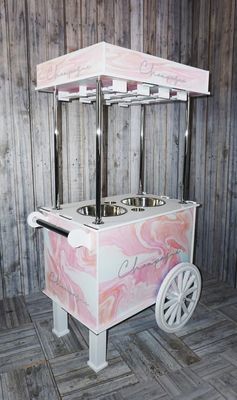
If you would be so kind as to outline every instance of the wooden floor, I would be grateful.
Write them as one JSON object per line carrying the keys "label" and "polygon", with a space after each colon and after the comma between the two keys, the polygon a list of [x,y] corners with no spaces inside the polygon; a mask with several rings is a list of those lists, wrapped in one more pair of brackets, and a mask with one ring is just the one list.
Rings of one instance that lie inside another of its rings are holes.
{"label": "wooden floor", "polygon": [[52,312],[51,301],[42,294],[5,300],[0,302],[0,400],[54,400],[58,399],[69,400],[81,399],[120,400],[126,399],[145,400],[169,400],[204,399],[208,400],[237,399],[237,291],[209,277],[205,279],[201,299],[192,319],[182,331],[175,335],[165,334],[157,328],[154,315],[154,308],[150,308],[115,327],[109,331],[108,360],[110,366],[96,375],[86,364],[88,357],[88,330],[70,317],[70,334],[58,339],[52,333]]}

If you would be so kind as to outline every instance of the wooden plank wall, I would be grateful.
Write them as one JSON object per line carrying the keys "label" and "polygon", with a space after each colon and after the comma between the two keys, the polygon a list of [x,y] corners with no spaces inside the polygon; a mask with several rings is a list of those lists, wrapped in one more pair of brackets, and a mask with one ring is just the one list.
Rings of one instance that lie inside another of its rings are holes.
{"label": "wooden plank wall", "polygon": [[236,287],[237,259],[237,159],[236,133],[237,87],[237,43],[236,39],[237,25],[237,2],[228,0],[218,1],[209,1],[202,0],[193,2],[193,17],[192,64],[211,71],[210,89],[211,93],[210,98],[194,102],[193,119],[193,140],[191,166],[190,196],[203,204],[198,213],[197,230],[196,263],[217,276],[222,280],[227,281]]}
{"label": "wooden plank wall", "polygon": [[[0,298],[35,292],[43,285],[43,258],[41,233],[33,231],[26,224],[27,215],[39,205],[50,205],[52,200],[51,172],[52,168],[52,97],[34,91],[36,78],[35,71],[36,64],[101,40],[211,70],[211,97],[195,100],[193,104],[193,131],[190,188],[190,198],[199,201],[202,205],[198,213],[195,261],[199,267],[215,274],[221,279],[236,285],[236,238],[237,234],[236,199],[237,144],[236,139],[237,73],[237,17],[237,0],[88,0],[0,0],[0,85],[1,91],[0,124]],[[148,192],[176,197],[179,193],[185,124],[185,106],[177,104],[145,107],[146,124],[146,185]],[[95,109],[93,105],[82,105],[75,102],[62,105],[63,136],[62,141],[62,170],[63,182],[62,195],[64,202],[93,198],[95,194],[95,139],[94,135]],[[124,109],[112,105],[107,112],[108,128],[105,134],[105,153],[107,157],[104,169],[109,173],[104,179],[104,190],[107,185],[109,194],[136,192],[138,187],[139,155],[139,130],[140,108]]]}

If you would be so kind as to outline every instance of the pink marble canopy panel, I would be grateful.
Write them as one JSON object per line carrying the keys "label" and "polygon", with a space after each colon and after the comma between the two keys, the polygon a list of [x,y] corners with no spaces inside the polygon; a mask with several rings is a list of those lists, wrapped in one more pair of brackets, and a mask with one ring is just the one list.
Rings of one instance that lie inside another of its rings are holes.
{"label": "pink marble canopy panel", "polygon": [[101,77],[103,86],[105,86],[111,83],[111,79],[115,78],[125,80],[129,82],[153,84],[174,89],[178,89],[186,91],[193,95],[208,94],[209,71],[193,67],[140,52],[124,48],[103,42],[99,43],[42,63],[37,66],[37,90],[52,90],[57,86],[60,90],[71,91],[78,90],[79,85],[86,85],[93,87],[97,77]]}

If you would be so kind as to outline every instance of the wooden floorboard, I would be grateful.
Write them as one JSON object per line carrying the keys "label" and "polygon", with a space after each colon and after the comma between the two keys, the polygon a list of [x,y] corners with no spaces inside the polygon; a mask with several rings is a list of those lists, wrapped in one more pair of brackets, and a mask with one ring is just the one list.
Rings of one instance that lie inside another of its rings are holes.
{"label": "wooden floorboard", "polygon": [[41,292],[28,296],[26,296],[25,299],[27,310],[33,322],[35,320],[37,321],[42,320],[46,320],[52,316],[52,301],[45,295]]}
{"label": "wooden floorboard", "polygon": [[125,399],[117,392],[113,392],[115,393],[111,393],[107,395],[103,395],[99,397],[97,397],[97,400],[121,400]]}
{"label": "wooden floorboard", "polygon": [[220,313],[224,314],[225,317],[229,318],[237,323],[237,303],[235,304],[229,305],[227,306],[219,307],[219,309],[218,309]]}
{"label": "wooden floorboard", "polygon": [[230,361],[230,363],[236,366],[237,369],[237,346],[233,347],[232,345],[232,348],[228,349],[227,348],[225,349],[224,350],[221,355],[223,358],[229,361]]}
{"label": "wooden floorboard", "polygon": [[206,356],[214,354],[222,353],[228,350],[233,351],[236,353],[237,349],[237,337],[236,333],[233,335],[229,336],[224,339],[220,340],[216,342],[213,342],[205,346],[203,346],[195,350],[196,354],[201,358],[204,356]]}
{"label": "wooden floorboard", "polygon": [[206,288],[204,285],[202,292],[201,303],[205,305],[211,309],[214,309],[228,305],[237,303],[236,288],[232,288],[230,287],[226,284],[219,282],[213,282],[213,284],[209,284]]}
{"label": "wooden floorboard", "polygon": [[46,358],[50,359],[68,354],[73,353],[77,351],[83,350],[88,348],[87,344],[84,338],[81,334],[76,325],[72,323],[69,325],[70,333],[64,336],[59,338],[52,333],[53,323],[53,318],[51,317],[47,320],[43,320],[38,322],[34,322],[35,327],[43,350]]}
{"label": "wooden floorboard", "polygon": [[59,400],[60,398],[57,388],[51,376],[51,374],[46,364],[42,363],[31,367],[19,369],[1,374],[2,390],[2,395],[4,400],[23,400],[21,399],[30,400],[35,399],[40,400],[44,400],[48,399],[53,400]]}
{"label": "wooden floorboard", "polygon": [[30,314],[28,312],[23,296],[18,296],[20,297],[7,298],[3,300],[0,301],[0,330],[7,329],[15,328],[20,326],[31,322]]}
{"label": "wooden floorboard", "polygon": [[210,384],[217,390],[226,398],[229,400],[236,400],[237,398],[237,385],[236,368],[228,371],[224,371],[217,377],[210,379]]}
{"label": "wooden floorboard", "polygon": [[168,334],[160,330],[155,329],[153,328],[149,330],[149,331],[157,341],[160,345],[162,345],[164,349],[172,355],[179,364],[183,367],[190,365],[199,361],[200,360],[198,356],[179,338],[174,334]]}
{"label": "wooden floorboard", "polygon": [[108,339],[108,367],[96,374],[87,366],[89,330],[73,318],[69,317],[70,334],[58,339],[52,332],[52,303],[42,292],[29,296],[3,300],[0,305],[0,400],[123,400],[127,399],[146,400],[237,400],[237,291],[219,282],[206,274],[201,298],[197,308],[189,323],[176,334],[167,334],[157,328],[153,307],[149,308],[109,330]]}
{"label": "wooden floorboard", "polygon": [[156,349],[156,353],[152,355],[152,350],[147,347],[143,340],[139,340],[139,338],[134,335],[133,337],[126,336],[121,340],[115,342],[115,346],[127,364],[135,373],[139,378],[140,382],[146,382],[158,376],[166,373],[169,368],[177,369],[180,368],[179,364],[170,356],[164,361],[159,357],[160,349]]}
{"label": "wooden floorboard", "polygon": [[197,392],[204,389],[207,391],[211,389],[209,385],[205,383],[194,373],[188,368],[186,368],[181,370],[177,371],[170,372],[158,378],[159,383],[160,383],[171,398],[174,398],[183,396],[187,396],[196,391]]}
{"label": "wooden floorboard", "polygon": [[113,327],[109,330],[109,338],[117,337],[121,336],[122,337],[128,334],[137,333],[144,330],[144,326],[146,330],[153,327],[157,327],[156,321],[155,320],[154,313],[150,307],[142,312],[124,321]]}
{"label": "wooden floorboard", "polygon": [[190,392],[176,396],[173,400],[226,400],[227,398],[222,395],[215,389],[210,386],[202,386],[197,389],[193,390]]}
{"label": "wooden floorboard", "polygon": [[109,346],[108,357],[109,367],[103,370],[97,374],[90,369],[87,365],[88,355],[88,351],[82,351],[78,353],[51,360],[50,362],[55,379],[61,395],[63,399],[71,400],[85,398],[85,394],[89,398],[93,399],[97,396],[117,390],[122,387],[137,383],[138,381],[135,375],[124,361],[118,352]]}
{"label": "wooden floorboard", "polygon": [[218,323],[207,328],[202,329],[192,334],[182,337],[182,339],[187,346],[194,350],[200,349],[212,344],[216,343],[236,334],[237,328],[236,324],[233,321],[225,320]]}
{"label": "wooden floorboard", "polygon": [[0,372],[10,371],[14,369],[18,368],[22,366],[28,366],[33,365],[38,362],[44,360],[45,358],[36,333],[33,324],[28,324],[21,327],[9,330],[5,330],[0,333]]}
{"label": "wooden floorboard", "polygon": [[206,306],[205,306],[199,302],[196,309],[194,314],[190,321],[179,331],[175,335],[181,337],[193,333],[212,326],[221,321],[226,320],[226,317],[217,310],[211,310]]}
{"label": "wooden floorboard", "polygon": [[155,400],[160,399],[164,400],[164,397],[167,397],[167,393],[160,383],[159,383],[155,380],[150,380],[148,383],[140,382],[138,384],[130,386],[131,387],[121,389],[118,393],[121,397],[122,399],[131,398],[129,399],[144,400]]}

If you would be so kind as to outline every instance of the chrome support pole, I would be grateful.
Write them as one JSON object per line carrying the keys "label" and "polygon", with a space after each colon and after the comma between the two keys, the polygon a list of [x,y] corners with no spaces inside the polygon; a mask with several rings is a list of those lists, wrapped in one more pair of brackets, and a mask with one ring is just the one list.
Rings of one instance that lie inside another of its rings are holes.
{"label": "chrome support pole", "polygon": [[59,210],[60,208],[60,193],[59,195],[60,189],[60,183],[59,162],[59,158],[60,138],[60,134],[58,126],[58,112],[59,106],[58,95],[58,91],[55,87],[54,91],[53,112],[53,118],[54,140],[54,195],[53,208]]}
{"label": "chrome support pole", "polygon": [[144,192],[145,180],[145,165],[144,161],[145,143],[145,137],[144,133],[145,121],[145,109],[143,105],[141,105],[141,109],[140,128],[140,162],[139,181],[139,189],[138,193],[139,195],[146,194],[145,190]]}
{"label": "chrome support pole", "polygon": [[185,199],[187,195],[187,190],[189,171],[189,165],[190,145],[190,95],[188,94],[186,106],[186,128],[184,142],[183,166],[182,176],[181,193],[180,203],[185,203]]}
{"label": "chrome support pole", "polygon": [[96,85],[96,213],[95,224],[102,224],[101,209],[101,177],[102,173],[101,172],[101,162],[102,142],[102,137],[103,133],[102,126],[102,120],[103,102],[102,96],[101,83],[100,79],[98,79]]}

